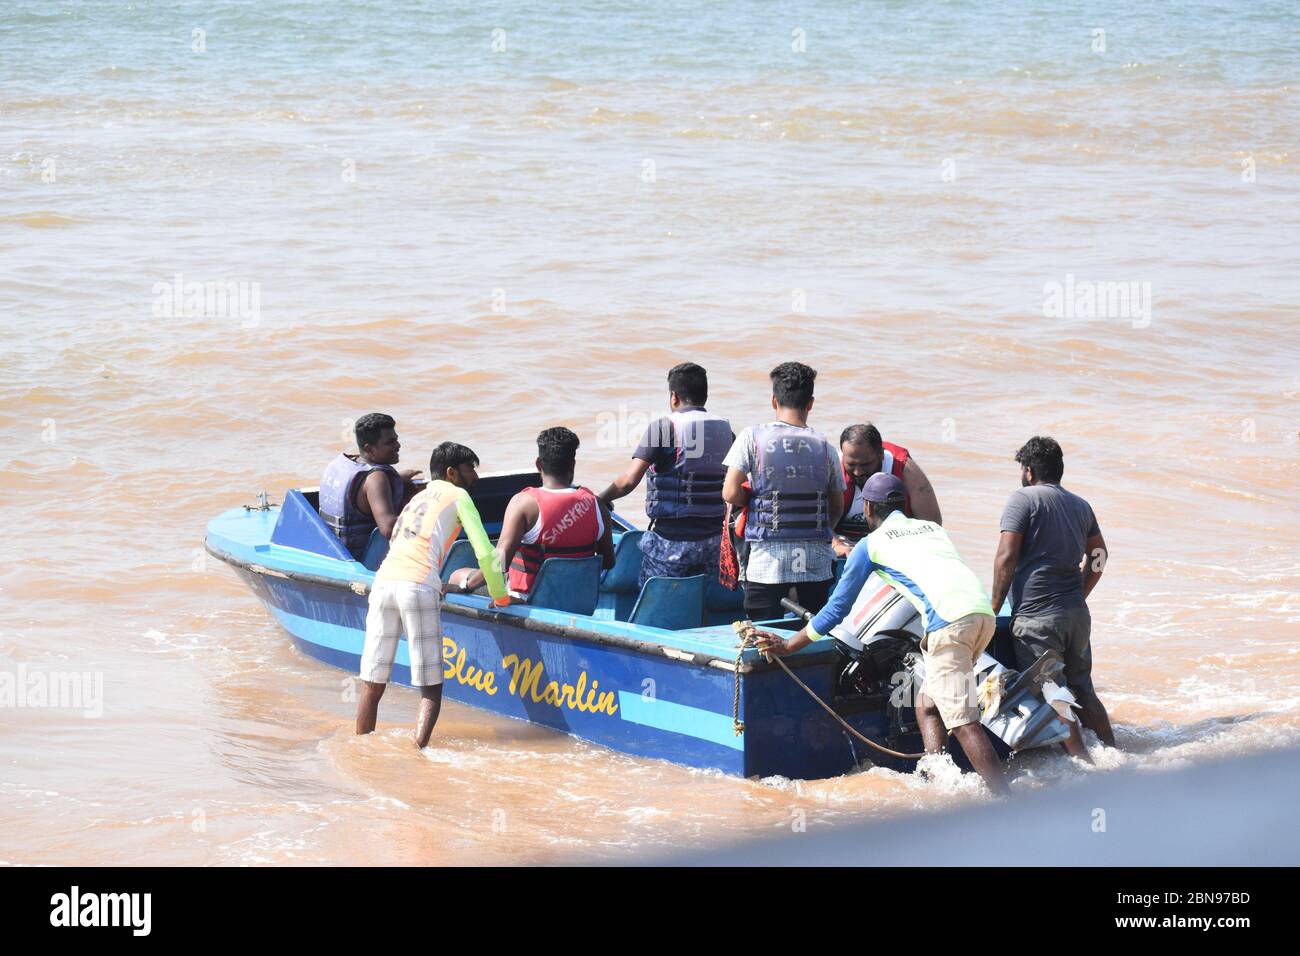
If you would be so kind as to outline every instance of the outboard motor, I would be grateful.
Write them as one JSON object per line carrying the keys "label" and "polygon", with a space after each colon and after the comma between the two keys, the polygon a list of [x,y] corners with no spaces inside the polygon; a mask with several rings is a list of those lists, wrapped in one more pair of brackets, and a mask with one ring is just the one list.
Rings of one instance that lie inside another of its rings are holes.
{"label": "outboard motor", "polygon": [[[872,573],[845,620],[830,632],[845,661],[836,683],[837,697],[887,695],[890,721],[896,735],[904,730],[903,711],[912,709],[926,672],[919,644],[924,635],[921,614],[891,585]],[[976,685],[980,690],[981,723],[1013,751],[1058,744],[1069,737],[1074,698],[1061,682],[1062,661],[1049,652],[1023,673],[1008,667],[985,651],[975,663]],[[782,602],[802,617],[804,609]]]}

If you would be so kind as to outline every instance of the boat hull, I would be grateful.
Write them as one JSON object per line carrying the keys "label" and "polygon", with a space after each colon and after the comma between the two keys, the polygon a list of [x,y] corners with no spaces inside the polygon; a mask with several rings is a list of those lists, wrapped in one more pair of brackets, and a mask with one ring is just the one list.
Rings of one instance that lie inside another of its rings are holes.
{"label": "boat hull", "polygon": [[[501,715],[534,723],[636,756],[663,759],[691,767],[745,776],[781,776],[810,779],[839,775],[859,767],[863,750],[776,667],[741,667],[741,713],[746,732],[736,735],[732,718],[736,687],[734,664],[648,644],[641,647],[582,639],[559,628],[521,626],[519,620],[454,605],[455,597],[443,606],[444,696]],[[359,669],[368,599],[363,588],[286,576],[264,567],[244,566],[219,551],[212,553],[228,562],[304,654],[355,675]],[[832,694],[835,656],[798,662],[800,677],[827,699]],[[845,716],[854,727],[876,740],[890,732],[884,709]],[[405,639],[399,645],[391,680],[409,686],[409,659]]]}

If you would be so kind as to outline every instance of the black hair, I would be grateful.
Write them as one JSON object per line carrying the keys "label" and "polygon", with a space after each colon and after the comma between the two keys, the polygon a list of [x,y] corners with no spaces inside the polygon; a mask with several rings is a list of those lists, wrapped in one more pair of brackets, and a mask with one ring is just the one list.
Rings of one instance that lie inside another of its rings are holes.
{"label": "black hair", "polygon": [[817,372],[809,366],[795,362],[786,362],[775,367],[770,374],[774,396],[781,407],[803,410],[812,400],[814,395],[814,384]]}
{"label": "black hair", "polygon": [[542,431],[537,437],[538,455],[542,472],[549,475],[559,477],[572,474],[575,467],[576,453],[580,443],[578,436],[567,427],[557,426]]}
{"label": "black hair", "polygon": [[864,444],[873,449],[879,451],[883,449],[883,442],[881,434],[874,424],[868,423],[850,425],[843,430],[840,436],[840,442],[841,446],[845,444],[857,445]]}
{"label": "black hair", "polygon": [[696,363],[686,362],[674,366],[668,373],[667,380],[670,391],[675,393],[687,405],[702,406],[706,404],[708,395],[707,371]]}
{"label": "black hair", "polygon": [[905,499],[900,498],[899,500],[883,502],[865,502],[872,510],[872,514],[882,521],[896,511],[903,511],[905,504]]}
{"label": "black hair", "polygon": [[479,458],[471,449],[464,445],[454,442],[446,441],[435,447],[431,455],[429,463],[429,480],[441,479],[445,476],[447,468],[459,469],[460,465],[469,464],[475,467],[479,466]]}
{"label": "black hair", "polygon": [[1064,466],[1062,448],[1053,438],[1042,436],[1034,436],[1017,451],[1014,459],[1024,467],[1030,468],[1037,482],[1059,483],[1063,474]]}
{"label": "black hair", "polygon": [[395,428],[395,421],[391,416],[381,413],[369,413],[356,420],[355,427],[355,433],[358,449],[364,451],[365,445],[377,443],[382,437],[385,430]]}

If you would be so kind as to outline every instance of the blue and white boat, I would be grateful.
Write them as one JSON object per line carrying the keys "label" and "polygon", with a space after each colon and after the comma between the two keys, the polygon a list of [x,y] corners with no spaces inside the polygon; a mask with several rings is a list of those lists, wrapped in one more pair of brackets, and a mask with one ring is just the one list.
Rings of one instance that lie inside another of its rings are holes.
{"label": "blue and white boat", "polygon": [[[548,559],[539,572],[532,603],[494,609],[484,596],[449,594],[443,603],[444,695],[456,701],[572,734],[622,752],[738,775],[816,779],[846,773],[868,762],[906,771],[914,763],[883,756],[855,740],[777,666],[749,647],[738,657],[732,622],[743,618],[742,596],[704,578],[654,578],[638,589],[641,531],[614,513],[616,565],[602,572],[600,558]],[[206,550],[235,569],[303,653],[354,673],[359,669],[369,588],[388,544],[376,532],[362,561],[355,561],[318,515],[316,490],[290,489],[282,502],[227,510],[208,524]],[[903,683],[914,675],[919,624],[910,605],[885,584],[855,607],[856,624],[833,641],[817,642],[784,661],[855,730],[895,750],[918,751],[921,743]],[[1031,687],[996,660],[1013,661],[997,643],[983,670],[1009,677],[999,714],[984,721],[1012,750],[1061,741],[1067,728],[1040,694],[1041,679]],[[472,494],[489,535],[496,537],[508,500],[523,487],[539,485],[537,473],[482,475]],[[449,552],[442,574],[475,564],[468,540],[461,538]],[[404,639],[400,645],[392,680],[409,684],[409,662]],[[793,617],[759,624],[768,629],[796,630],[802,622]]]}

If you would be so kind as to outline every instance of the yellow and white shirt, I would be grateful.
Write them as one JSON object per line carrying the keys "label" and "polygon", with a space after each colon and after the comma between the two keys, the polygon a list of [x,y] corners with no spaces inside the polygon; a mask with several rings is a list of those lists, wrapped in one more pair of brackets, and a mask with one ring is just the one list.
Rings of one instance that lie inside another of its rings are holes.
{"label": "yellow and white shirt", "polygon": [[376,581],[404,581],[442,587],[438,571],[449,550],[463,528],[470,541],[492,597],[498,604],[506,600],[507,590],[501,571],[496,566],[496,554],[469,493],[464,489],[443,480],[435,480],[413,498],[402,511],[391,533],[389,551],[375,575]]}

